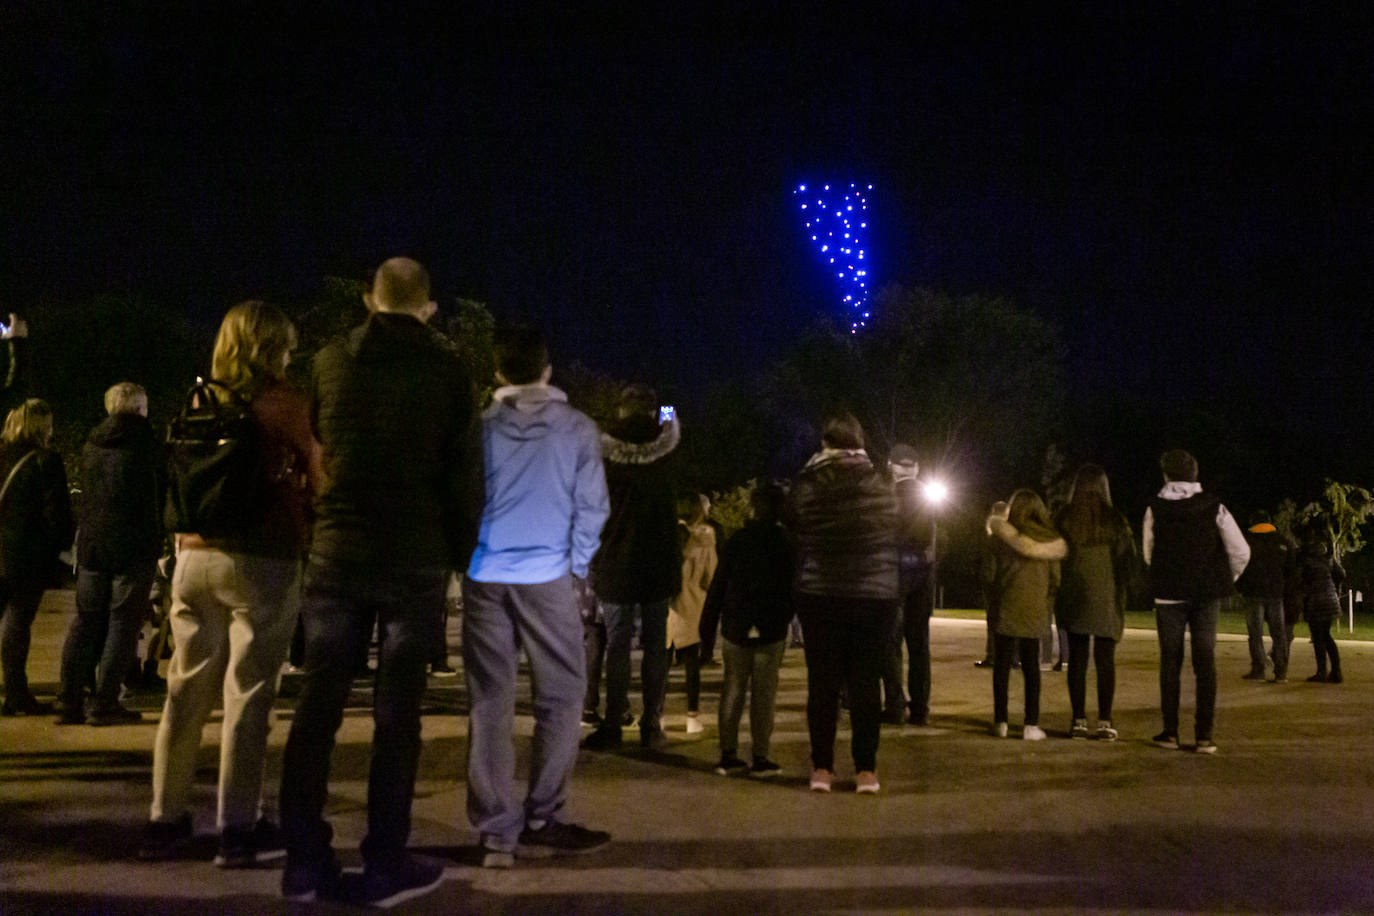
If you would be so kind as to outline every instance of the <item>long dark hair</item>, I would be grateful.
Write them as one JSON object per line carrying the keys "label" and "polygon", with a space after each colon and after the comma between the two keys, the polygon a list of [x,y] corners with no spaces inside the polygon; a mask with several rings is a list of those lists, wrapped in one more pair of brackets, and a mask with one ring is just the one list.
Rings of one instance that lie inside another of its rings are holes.
{"label": "long dark hair", "polygon": [[1104,469],[1094,464],[1085,464],[1074,475],[1068,503],[1060,515],[1059,528],[1069,542],[1075,545],[1085,545],[1111,540],[1119,523],[1119,514],[1113,509],[1107,475]]}

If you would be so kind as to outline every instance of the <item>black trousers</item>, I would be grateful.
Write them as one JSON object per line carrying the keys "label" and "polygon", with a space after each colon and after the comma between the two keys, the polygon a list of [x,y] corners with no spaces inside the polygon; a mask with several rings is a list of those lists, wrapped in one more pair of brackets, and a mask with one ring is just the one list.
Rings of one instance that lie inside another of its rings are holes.
{"label": "black trousers", "polygon": [[1021,638],[997,634],[994,643],[994,664],[993,681],[994,703],[994,721],[1000,723],[1008,722],[1008,697],[1010,673],[1014,657],[1019,657],[1025,685],[1025,700],[1024,725],[1038,725],[1040,689],[1040,674],[1039,663],[1040,641],[1037,637]]}
{"label": "black trousers", "polygon": [[895,601],[876,599],[799,595],[796,603],[804,634],[804,649],[808,671],[808,696],[807,713],[813,768],[834,771],[834,748],[841,687],[847,692],[852,733],[851,750],[856,771],[875,771],[880,729],[881,707],[880,672]]}
{"label": "black trousers", "polygon": [[1317,674],[1327,673],[1329,660],[1329,665],[1331,673],[1341,673],[1339,653],[1335,639],[1331,634],[1334,619],[1328,618],[1320,620],[1309,620],[1308,624],[1313,648],[1316,656]]}
{"label": "black trousers", "polygon": [[1097,676],[1098,720],[1111,721],[1115,679],[1114,658],[1115,640],[1070,632],[1068,636],[1069,645],[1068,668],[1068,685],[1072,709],[1072,718],[1077,719],[1086,719],[1086,680],[1090,640]]}

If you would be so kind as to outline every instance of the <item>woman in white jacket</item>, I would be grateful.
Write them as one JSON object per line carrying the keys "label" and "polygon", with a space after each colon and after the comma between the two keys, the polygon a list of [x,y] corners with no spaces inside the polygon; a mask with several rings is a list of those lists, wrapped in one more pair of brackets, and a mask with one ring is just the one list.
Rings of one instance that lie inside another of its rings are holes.
{"label": "woman in white jacket", "polygon": [[679,535],[682,542],[683,565],[681,591],[671,605],[667,628],[667,649],[683,662],[686,674],[687,707],[686,730],[687,734],[699,734],[703,729],[699,716],[700,672],[700,623],[707,593],[717,565],[715,532],[706,522],[708,500],[703,494],[693,493],[679,499]]}

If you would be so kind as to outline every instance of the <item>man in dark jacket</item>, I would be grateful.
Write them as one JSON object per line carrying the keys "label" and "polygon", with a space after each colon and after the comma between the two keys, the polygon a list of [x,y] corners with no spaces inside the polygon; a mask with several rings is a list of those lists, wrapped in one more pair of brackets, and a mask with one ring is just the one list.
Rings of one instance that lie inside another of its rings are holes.
{"label": "man in dark jacket", "polygon": [[[87,721],[96,726],[139,722],[143,716],[119,704],[120,686],[135,656],[140,632],[150,610],[149,597],[164,539],[160,519],[159,446],[147,417],[148,399],[142,386],[121,381],[105,393],[106,420],[91,432],[81,454],[82,495],[77,546],[76,614],[69,627],[62,654],[61,681],[57,708],[59,724],[76,724]],[[83,708],[82,693],[99,659],[96,687],[87,707]]]}
{"label": "man in dark jacket", "polygon": [[1208,754],[1217,752],[1212,740],[1216,697],[1215,646],[1221,600],[1234,593],[1234,583],[1249,561],[1250,549],[1233,517],[1217,497],[1204,493],[1197,479],[1197,461],[1184,450],[1170,450],[1159,459],[1165,483],[1146,510],[1142,527],[1142,546],[1155,606],[1160,652],[1161,705],[1164,731],[1153,739],[1157,746],[1178,750],[1180,679],[1185,629],[1191,634],[1191,655],[1196,683],[1196,751]]}
{"label": "man in dark jacket", "polygon": [[1250,526],[1243,534],[1251,549],[1250,560],[1235,586],[1244,599],[1251,666],[1244,679],[1261,680],[1265,678],[1266,666],[1263,642],[1263,627],[1267,621],[1271,640],[1271,655],[1276,683],[1285,683],[1288,659],[1288,644],[1283,604],[1286,583],[1292,579],[1295,562],[1294,553],[1272,523],[1267,511],[1257,510],[1249,515]]}
{"label": "man in dark jacket", "polygon": [[366,300],[371,314],[365,323],[320,350],[313,367],[312,423],[323,448],[326,481],[318,500],[301,606],[305,638],[304,678],[284,756],[280,806],[289,849],[282,896],[303,901],[338,892],[339,866],[330,846],[332,831],[322,816],[328,790],[329,762],[360,643],[368,639],[375,614],[381,645],[374,702],[374,731],[361,901],[380,905],[431,890],[443,879],[440,865],[405,853],[420,747],[420,707],[437,619],[442,615],[449,570],[466,568],[474,546],[483,499],[481,440],[472,382],[451,343],[425,324],[436,310],[425,269],[411,259],[395,258],[380,266]]}
{"label": "man in dark jacket", "polygon": [[644,385],[629,385],[620,393],[616,421],[601,439],[611,513],[602,532],[601,545],[591,565],[592,584],[605,612],[607,632],[606,683],[607,701],[605,720],[583,743],[592,750],[612,749],[621,743],[621,722],[629,707],[628,696],[635,614],[640,615],[643,652],[641,671],[643,712],[640,721],[642,746],[654,751],[666,742],[660,723],[667,673],[666,625],[670,602],[680,592],[682,555],[679,543],[675,488],[668,460],[678,444],[680,433],[676,417],[660,424],[656,392]]}

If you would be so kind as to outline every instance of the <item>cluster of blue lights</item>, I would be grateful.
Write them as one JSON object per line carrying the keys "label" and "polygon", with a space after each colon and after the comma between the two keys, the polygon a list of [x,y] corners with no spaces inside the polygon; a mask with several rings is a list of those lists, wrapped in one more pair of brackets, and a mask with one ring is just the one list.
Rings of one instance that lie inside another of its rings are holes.
{"label": "cluster of blue lights", "polygon": [[845,189],[825,183],[818,190],[802,183],[794,191],[809,239],[836,282],[853,332],[865,326],[869,318],[868,266],[864,245],[868,227],[868,203],[864,193],[873,189],[871,183],[862,188],[853,181]]}

